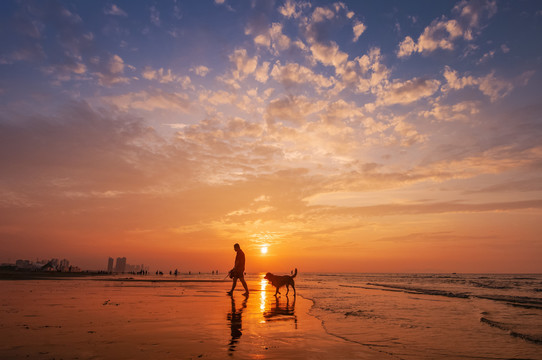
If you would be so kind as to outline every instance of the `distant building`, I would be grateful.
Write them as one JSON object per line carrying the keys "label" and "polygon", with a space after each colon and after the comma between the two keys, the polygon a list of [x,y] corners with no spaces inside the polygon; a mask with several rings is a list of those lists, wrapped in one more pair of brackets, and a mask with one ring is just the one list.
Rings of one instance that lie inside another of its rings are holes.
{"label": "distant building", "polygon": [[109,257],[108,260],[108,264],[107,271],[108,273],[112,273],[113,271],[114,259],[111,257]]}
{"label": "distant building", "polygon": [[70,265],[70,264],[69,260],[65,259],[64,259],[60,261],[59,265],[60,271],[65,272],[71,272]]}
{"label": "distant building", "polygon": [[38,259],[34,262],[27,260],[19,259],[16,261],[15,268],[16,270],[37,271],[47,271],[70,272],[79,272],[82,270],[76,266],[71,266],[69,260],[65,259],[60,261],[56,258],[54,258],[49,260],[45,259]]}
{"label": "distant building", "polygon": [[126,257],[120,258],[119,256],[116,260],[115,272],[120,273],[124,273],[126,270]]}
{"label": "distant building", "polygon": [[17,260],[16,261],[16,266],[18,269],[22,269],[27,270],[32,269],[32,262],[28,260],[19,259]]}

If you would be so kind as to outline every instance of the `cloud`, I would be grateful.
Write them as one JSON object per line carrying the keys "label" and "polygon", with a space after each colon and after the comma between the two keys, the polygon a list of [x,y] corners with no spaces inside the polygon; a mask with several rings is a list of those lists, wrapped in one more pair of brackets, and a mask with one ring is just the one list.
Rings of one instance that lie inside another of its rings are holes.
{"label": "cloud", "polygon": [[295,125],[300,125],[306,122],[308,116],[321,110],[325,103],[322,101],[312,101],[308,98],[304,96],[292,96],[288,97],[272,100],[268,105],[266,111],[266,117],[268,125],[273,125],[276,120],[285,120]]}
{"label": "cloud", "polygon": [[494,71],[482,77],[474,77],[470,75],[461,77],[456,73],[458,72],[446,66],[443,74],[447,82],[443,87],[443,93],[452,90],[460,90],[466,87],[476,87],[493,102],[509,94],[514,88],[512,83],[496,78]]}
{"label": "cloud", "polygon": [[106,63],[100,63],[101,69],[94,73],[98,79],[98,83],[103,86],[110,86],[115,84],[124,83],[129,83],[130,79],[124,76],[123,77],[125,64],[123,59],[119,55],[113,54]]}
{"label": "cloud", "polygon": [[[140,144],[150,144],[157,141],[156,133],[140,121],[129,117],[95,112],[90,106],[83,102],[69,104],[58,112],[54,119],[41,115],[25,118],[20,118],[15,122],[0,121],[1,153],[0,162],[9,175],[3,177],[4,184],[9,184],[11,191],[22,192],[32,202],[47,198],[62,196],[62,191],[67,190],[85,193],[93,191],[103,192],[114,189],[133,190],[149,185],[149,178],[143,174],[158,166],[160,155],[155,156],[143,146],[136,145],[139,139]],[[23,178],[27,179],[24,184],[18,182]],[[60,182],[55,179],[65,179]]]}
{"label": "cloud", "polygon": [[216,91],[209,90],[200,92],[199,97],[200,102],[206,102],[212,105],[234,104],[238,102],[238,98],[236,94],[232,92],[228,91],[220,90]]}
{"label": "cloud", "polygon": [[491,18],[496,12],[496,2],[486,0],[476,1],[468,1],[464,0],[457,3],[453,10],[456,14],[456,18],[450,19],[442,18],[433,20],[431,24],[427,26],[415,42],[412,37],[408,36],[399,44],[399,48],[397,52],[398,58],[407,57],[415,53],[428,54],[438,49],[449,50],[453,50],[455,41],[460,38],[470,41],[472,40],[480,27],[482,18]]}
{"label": "cloud", "polygon": [[333,66],[336,68],[340,67],[346,62],[348,58],[348,54],[339,50],[339,48],[337,44],[333,42],[330,43],[332,44],[328,45],[318,43],[311,45],[310,49],[315,59],[323,64],[327,66]]}
{"label": "cloud", "polygon": [[42,67],[41,70],[43,73],[48,75],[52,77],[54,85],[59,85],[63,82],[75,80],[85,80],[89,78],[85,76],[88,69],[86,65],[82,63],[75,62],[62,65],[55,65]]}
{"label": "cloud", "polygon": [[123,73],[124,71],[124,63],[123,59],[119,56],[118,55],[114,55],[110,58],[109,65],[109,72],[112,74],[116,74]]}
{"label": "cloud", "polygon": [[327,78],[320,74],[316,74],[308,68],[295,63],[289,63],[283,66],[278,61],[272,68],[271,75],[275,80],[287,86],[291,86],[295,84],[302,84],[307,83],[315,85],[317,89],[333,87],[334,82],[334,78]]}
{"label": "cloud", "polygon": [[453,41],[464,34],[459,26],[459,23],[455,20],[435,20],[430,26],[426,27],[424,31],[420,36],[416,43],[409,35],[399,44],[398,57],[407,57],[416,52],[426,54],[434,51],[437,49],[453,50],[454,46]]}
{"label": "cloud", "polygon": [[0,64],[12,64],[21,61],[35,62],[39,62],[45,59],[46,55],[42,45],[37,43],[29,43],[27,46],[21,47],[5,55],[0,55]]}
{"label": "cloud", "polygon": [[207,67],[203,65],[199,65],[190,69],[190,71],[191,71],[195,72],[198,76],[205,77],[210,71],[211,70]]}
{"label": "cloud", "polygon": [[182,93],[176,92],[171,93],[160,90],[148,91],[142,90],[142,91],[113,96],[104,97],[101,99],[110,104],[114,105],[118,108],[125,111],[131,109],[150,111],[159,110],[176,111],[187,112],[190,107],[190,102],[188,96]]}
{"label": "cloud", "polygon": [[509,94],[514,88],[512,84],[503,80],[499,79],[494,76],[494,72],[493,72],[481,78],[480,77],[478,86],[481,92],[489,97],[492,102],[494,102],[499,99]]}
{"label": "cloud", "polygon": [[150,66],[146,66],[141,73],[143,78],[150,81],[155,80],[163,84],[175,82],[180,83],[183,89],[193,88],[190,77],[189,76],[177,75],[173,73],[171,69],[166,70],[163,68],[158,69],[154,69]]}
{"label": "cloud", "polygon": [[530,144],[503,143],[483,149],[474,148],[470,149],[465,148],[460,154],[447,154],[444,159],[432,161],[424,165],[425,171],[447,177],[455,178],[459,179],[464,178],[471,178],[483,174],[498,174],[513,170],[520,170],[540,166],[540,161],[542,153],[542,147],[537,144],[534,145]]}
{"label": "cloud", "polygon": [[362,93],[378,88],[387,82],[391,72],[382,62],[382,56],[379,48],[371,48],[369,52],[361,57],[356,57],[353,61],[348,61],[337,68],[336,71],[345,87],[352,88],[355,92]]}
{"label": "cloud", "polygon": [[362,23],[358,21],[357,20],[354,24],[353,28],[354,38],[353,37],[353,42],[357,42],[360,37],[366,29],[366,26]]}
{"label": "cloud", "polygon": [[381,91],[378,94],[377,105],[408,104],[433,95],[440,87],[440,82],[435,79],[414,78],[404,82],[396,81],[392,82]]}
{"label": "cloud", "polygon": [[155,6],[151,6],[150,9],[150,19],[151,23],[158,27],[160,27],[161,26],[160,13],[156,7]]}
{"label": "cloud", "polygon": [[305,8],[310,8],[311,4],[307,2],[299,2],[292,0],[286,0],[282,6],[278,8],[279,13],[283,16],[287,18],[291,18],[298,19],[302,14],[302,10]]}
{"label": "cloud", "polygon": [[334,18],[335,17],[335,13],[329,8],[320,7],[316,7],[311,17],[312,21],[318,23],[318,22],[322,22],[326,20],[330,20]]}
{"label": "cloud", "polygon": [[115,4],[111,4],[110,6],[104,9],[104,13],[107,15],[111,15],[127,17],[127,13]]}
{"label": "cloud", "polygon": [[269,61],[265,61],[256,69],[255,74],[255,78],[258,82],[262,83],[266,83],[269,77],[269,71],[270,63]]}
{"label": "cloud", "polygon": [[360,119],[363,115],[363,111],[354,103],[349,103],[341,99],[338,100],[328,104],[328,106],[321,112],[320,117],[324,123],[329,124],[337,124],[342,126],[350,120]]}
{"label": "cloud", "polygon": [[[283,33],[283,25],[279,23],[273,23],[269,29],[265,32],[261,32],[254,37],[254,43],[260,46],[263,46],[269,49],[273,54],[278,55],[282,51],[287,49],[291,46],[292,42],[288,36]],[[252,33],[249,27],[246,31],[247,35]]]}
{"label": "cloud", "polygon": [[479,112],[480,103],[475,101],[465,101],[452,105],[443,105],[435,103],[431,109],[421,112],[420,115],[426,118],[433,118],[439,121],[468,121],[473,120],[474,115],[478,114]]}
{"label": "cloud", "polygon": [[233,63],[234,67],[232,73],[234,80],[243,80],[249,75],[255,72],[258,64],[258,56],[248,57],[246,49],[236,49],[229,57],[230,62]]}

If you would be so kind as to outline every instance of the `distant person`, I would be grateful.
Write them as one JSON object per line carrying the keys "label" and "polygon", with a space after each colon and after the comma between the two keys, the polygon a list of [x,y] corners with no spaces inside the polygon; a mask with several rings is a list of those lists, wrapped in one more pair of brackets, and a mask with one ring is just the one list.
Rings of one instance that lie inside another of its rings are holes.
{"label": "distant person", "polygon": [[234,249],[236,252],[235,264],[233,269],[229,273],[230,277],[233,281],[231,290],[228,293],[228,295],[232,295],[237,283],[237,279],[240,280],[246,292],[242,295],[248,295],[249,291],[246,282],[244,278],[245,262],[245,255],[238,243],[234,244]]}

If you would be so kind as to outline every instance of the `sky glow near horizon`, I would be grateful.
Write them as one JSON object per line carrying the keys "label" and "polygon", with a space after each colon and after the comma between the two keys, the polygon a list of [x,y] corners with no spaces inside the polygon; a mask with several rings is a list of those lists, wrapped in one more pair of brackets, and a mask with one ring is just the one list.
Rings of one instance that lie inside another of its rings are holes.
{"label": "sky glow near horizon", "polygon": [[107,257],[127,256],[129,263],[185,270],[229,269],[233,261],[232,243],[239,242],[247,254],[248,271],[288,271],[296,267],[307,271],[422,272],[540,272],[542,248],[542,42],[542,4],[537,1],[384,1],[380,2],[268,1],[3,1],[0,5],[2,22],[0,65],[0,227],[1,263],[21,258],[64,257],[85,268],[105,269]]}

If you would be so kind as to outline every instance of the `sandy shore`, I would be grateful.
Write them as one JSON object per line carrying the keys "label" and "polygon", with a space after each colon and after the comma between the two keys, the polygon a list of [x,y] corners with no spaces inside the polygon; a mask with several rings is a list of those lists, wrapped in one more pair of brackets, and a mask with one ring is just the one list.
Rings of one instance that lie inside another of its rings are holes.
{"label": "sandy shore", "polygon": [[222,359],[226,358],[253,359],[383,359],[391,358],[383,353],[337,338],[326,333],[321,321],[309,314],[312,303],[301,295],[275,298],[273,290],[264,279],[248,281],[251,294],[246,298],[239,289],[231,297],[226,295],[230,282],[210,282],[94,281],[89,279],[1,281],[0,308],[1,315],[0,334],[0,359]]}

